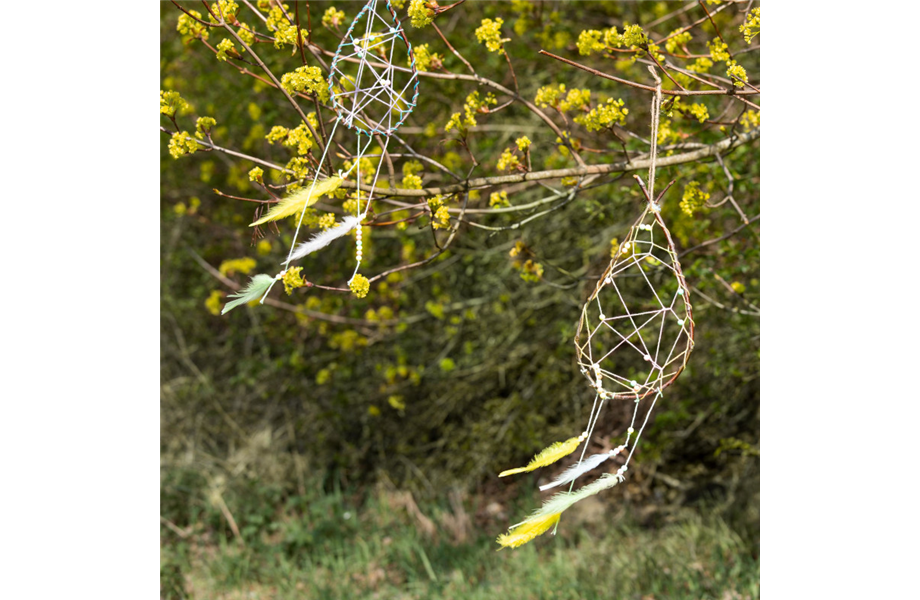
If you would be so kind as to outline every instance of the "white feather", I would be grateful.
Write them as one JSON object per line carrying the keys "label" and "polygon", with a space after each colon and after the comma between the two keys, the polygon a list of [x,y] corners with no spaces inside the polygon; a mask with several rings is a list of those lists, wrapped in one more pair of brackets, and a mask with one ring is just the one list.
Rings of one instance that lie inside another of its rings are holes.
{"label": "white feather", "polygon": [[609,453],[603,453],[590,456],[584,460],[569,467],[554,481],[546,485],[540,486],[540,490],[542,491],[568,483],[574,480],[581,475],[597,467],[611,456]]}
{"label": "white feather", "polygon": [[323,248],[328,245],[334,240],[347,234],[357,226],[361,219],[356,216],[349,216],[344,219],[334,227],[316,234],[309,240],[299,245],[284,264],[303,257]]}

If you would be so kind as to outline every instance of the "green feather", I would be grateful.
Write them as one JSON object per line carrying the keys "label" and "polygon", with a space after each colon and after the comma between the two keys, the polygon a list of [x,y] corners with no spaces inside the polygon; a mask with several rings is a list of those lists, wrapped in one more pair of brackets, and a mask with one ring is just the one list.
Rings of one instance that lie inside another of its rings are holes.
{"label": "green feather", "polygon": [[558,493],[549,499],[532,515],[523,522],[526,523],[541,519],[553,514],[561,513],[577,502],[602,491],[613,487],[622,480],[617,474],[606,473],[592,483],[585,486],[574,492],[562,492]]}
{"label": "green feather", "polygon": [[236,299],[226,304],[221,313],[223,315],[237,306],[261,298],[272,285],[275,280],[273,277],[263,274],[258,274],[252,278],[248,285],[229,297]]}

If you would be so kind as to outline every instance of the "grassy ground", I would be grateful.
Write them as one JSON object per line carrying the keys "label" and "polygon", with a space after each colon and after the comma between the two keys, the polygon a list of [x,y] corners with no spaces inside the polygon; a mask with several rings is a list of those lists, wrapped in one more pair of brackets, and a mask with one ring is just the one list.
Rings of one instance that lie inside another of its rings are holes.
{"label": "grassy ground", "polygon": [[[418,506],[408,493],[379,490],[360,502],[340,493],[315,492],[290,498],[271,515],[264,512],[265,499],[245,505],[214,494],[195,511],[184,514],[185,527],[163,520],[161,551],[161,597],[166,598],[365,598],[476,599],[511,598],[518,600],[545,598],[563,599],[626,598],[637,600],[699,598],[726,600],[759,597],[759,564],[757,552],[719,519],[693,517],[653,530],[627,524],[628,516],[613,514],[599,503],[567,511],[556,537],[546,535],[519,549],[498,551],[494,539],[514,516],[526,513],[523,507],[504,508],[492,503],[471,514],[466,511],[473,504],[454,496],[437,505]],[[238,533],[229,528],[228,513]]]}

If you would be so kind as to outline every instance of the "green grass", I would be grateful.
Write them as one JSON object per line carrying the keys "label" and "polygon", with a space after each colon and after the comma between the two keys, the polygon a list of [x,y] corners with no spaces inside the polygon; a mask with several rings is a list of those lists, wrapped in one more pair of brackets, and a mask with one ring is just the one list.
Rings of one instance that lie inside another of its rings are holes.
{"label": "green grass", "polygon": [[[339,492],[307,491],[269,509],[278,494],[265,489],[253,490],[247,501],[228,494],[226,503],[239,527],[240,539],[230,532],[222,512],[200,495],[174,514],[182,523],[183,537],[164,524],[161,536],[161,597],[166,598],[301,598],[560,599],[627,598],[635,600],[701,598],[724,600],[759,597],[759,562],[753,549],[719,519],[694,517],[656,529],[641,528],[599,505],[566,512],[557,536],[545,535],[520,549],[496,551],[495,537],[507,527],[508,519],[525,513],[524,507],[493,508],[492,513],[505,512],[504,517],[489,517],[486,509],[471,515],[454,500],[417,507],[409,495],[379,489],[360,502]],[[178,507],[173,496],[162,507]]]}

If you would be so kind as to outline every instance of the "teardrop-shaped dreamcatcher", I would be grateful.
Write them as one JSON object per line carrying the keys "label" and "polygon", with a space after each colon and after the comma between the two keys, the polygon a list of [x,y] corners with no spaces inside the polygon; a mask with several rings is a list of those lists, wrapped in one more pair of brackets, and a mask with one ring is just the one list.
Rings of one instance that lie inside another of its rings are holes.
{"label": "teardrop-shaped dreamcatcher", "polygon": [[[337,116],[327,139],[326,147],[318,164],[323,165],[339,123],[357,133],[357,147],[349,170],[321,179],[319,167],[311,184],[291,194],[253,225],[301,212],[289,254],[283,263],[284,269],[274,277],[259,274],[225,306],[222,314],[239,305],[260,298],[264,301],[275,282],[283,278],[291,262],[309,255],[355,230],[356,246],[356,265],[348,284],[355,280],[363,255],[361,222],[367,215],[383,162],[379,160],[372,177],[362,176],[360,163],[376,137],[381,139],[381,156],[386,153],[390,138],[413,110],[418,97],[418,76],[414,53],[396,14],[389,0],[369,0],[354,19],[341,42],[333,59],[328,80],[331,101]],[[357,207],[356,214],[345,218],[329,229],[298,245],[297,238],[307,209],[321,197],[337,189],[355,171]],[[369,182],[366,195],[362,197],[363,178]]]}
{"label": "teardrop-shaped dreamcatcher", "polygon": [[[578,367],[596,393],[586,430],[578,436],[552,445],[540,453],[525,467],[502,472],[500,476],[529,471],[555,462],[583,447],[579,460],[551,482],[540,487],[542,491],[569,484],[569,489],[554,495],[529,517],[498,538],[501,547],[518,547],[557,525],[563,512],[578,501],[623,482],[631,458],[656,402],[684,369],[694,344],[694,325],[688,289],[671,235],[661,215],[661,201],[670,186],[654,199],[640,178],[636,177],[647,201],[646,207],[618,248],[583,307],[575,339]],[[585,453],[604,403],[609,401],[633,402],[632,417],[624,443],[609,451],[585,457]],[[608,473],[576,491],[571,491],[576,479],[617,455],[626,455],[615,473]],[[657,131],[657,120],[661,99],[659,87],[652,105],[652,132]],[[652,134],[650,186],[653,190],[656,143]]]}

